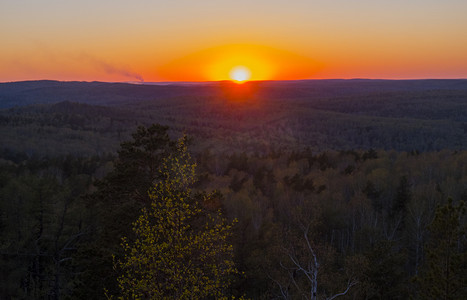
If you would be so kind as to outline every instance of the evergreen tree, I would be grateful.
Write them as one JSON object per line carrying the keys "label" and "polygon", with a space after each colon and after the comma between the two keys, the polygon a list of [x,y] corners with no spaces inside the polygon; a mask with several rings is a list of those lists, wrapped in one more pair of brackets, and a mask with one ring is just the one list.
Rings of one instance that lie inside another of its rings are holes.
{"label": "evergreen tree", "polygon": [[392,217],[394,217],[399,214],[402,216],[402,221],[403,221],[406,214],[407,206],[411,199],[411,193],[410,189],[411,187],[409,182],[406,176],[402,176],[400,179],[399,184],[396,191],[396,195],[392,208]]}
{"label": "evergreen tree", "polygon": [[163,159],[169,155],[175,148],[176,141],[169,138],[167,126],[154,124],[148,127],[139,126],[136,132],[132,135],[133,139],[122,143],[116,160],[114,164],[114,169],[103,178],[95,183],[97,190],[87,197],[88,210],[92,217],[92,233],[87,239],[82,241],[76,257],[78,263],[77,267],[81,270],[79,277],[80,286],[74,292],[74,298],[90,298],[94,299],[103,297],[104,288],[108,289],[110,293],[117,293],[119,289],[116,283],[117,275],[112,268],[112,255],[119,257],[123,255],[120,245],[122,236],[132,236],[131,224],[138,216],[142,208],[148,205],[151,201],[147,192],[159,175],[157,171]]}
{"label": "evergreen tree", "polygon": [[424,299],[467,299],[467,252],[466,229],[465,219],[466,213],[465,205],[463,201],[457,205],[453,205],[451,198],[446,205],[438,208],[434,219],[429,228],[431,237],[426,249],[427,256],[425,264],[426,268],[417,280],[420,284],[419,295]]}
{"label": "evergreen tree", "polygon": [[397,249],[395,242],[384,240],[379,240],[366,254],[369,261],[369,267],[365,270],[366,276],[365,284],[368,285],[365,296],[369,299],[407,299],[408,295],[408,290],[407,281],[408,277],[404,269],[404,265],[406,260],[406,255],[401,249]]}

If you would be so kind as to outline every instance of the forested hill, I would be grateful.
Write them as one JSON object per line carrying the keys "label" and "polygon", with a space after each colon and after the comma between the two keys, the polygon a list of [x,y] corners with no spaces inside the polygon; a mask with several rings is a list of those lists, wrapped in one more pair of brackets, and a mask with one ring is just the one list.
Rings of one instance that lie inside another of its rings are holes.
{"label": "forested hill", "polygon": [[[145,100],[164,99],[185,96],[191,96],[202,97],[219,95],[219,90],[228,83],[224,82],[196,83],[139,84],[92,82],[64,82],[48,80],[30,81],[0,83],[0,108],[5,108],[42,103],[52,103],[66,101],[105,105],[116,105],[137,100]],[[294,99],[301,98],[329,97],[372,94],[376,93],[420,91],[450,90],[467,91],[467,80],[376,80],[355,79],[351,80],[313,80],[253,82],[248,84],[254,85],[259,96],[277,99],[286,98]]]}
{"label": "forested hill", "polygon": [[63,101],[67,101],[85,103],[100,105],[117,105],[136,100],[150,100],[184,96],[193,94],[200,95],[208,95],[211,90],[203,85],[190,86],[192,85],[141,85],[125,83],[85,82],[65,82],[45,80],[40,81],[29,81],[5,83],[0,83],[0,108],[6,108],[33,104],[54,103]]}
{"label": "forested hill", "polygon": [[304,80],[300,81],[275,81],[251,82],[240,85],[227,82],[155,84],[136,84],[116,83],[39,81],[0,83],[0,143],[5,151],[44,155],[68,154],[81,155],[90,155],[116,151],[119,143],[127,139],[137,126],[157,123],[169,126],[175,135],[185,132],[194,138],[195,144],[192,149],[199,151],[206,149],[220,153],[236,151],[251,153],[268,153],[278,150],[291,150],[307,148],[317,152],[328,150],[379,149],[406,151],[437,151],[442,149],[463,150],[467,148],[467,80]]}
{"label": "forested hill", "polygon": [[[467,211],[467,80],[425,80],[403,81],[365,80],[317,80],[313,81],[253,82],[239,85],[227,82],[199,84],[147,85],[43,81],[0,84],[0,268],[0,299],[106,299],[129,295],[135,286],[152,289],[131,295],[161,295],[152,298],[209,298],[180,292],[187,287],[195,292],[216,289],[215,297],[254,299],[333,299],[341,294],[340,299],[467,299]],[[212,282],[225,282],[218,289]]]}

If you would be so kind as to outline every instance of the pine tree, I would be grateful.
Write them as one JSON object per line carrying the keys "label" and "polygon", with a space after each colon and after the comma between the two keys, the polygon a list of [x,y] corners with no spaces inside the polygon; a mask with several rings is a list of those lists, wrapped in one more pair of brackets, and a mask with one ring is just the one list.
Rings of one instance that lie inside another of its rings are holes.
{"label": "pine tree", "polygon": [[97,189],[94,193],[86,196],[85,200],[90,216],[91,232],[80,245],[77,255],[77,265],[80,271],[79,276],[80,287],[74,290],[73,298],[88,299],[95,299],[103,296],[103,288],[107,288],[110,294],[116,294],[119,290],[116,279],[118,275],[113,270],[112,254],[119,258],[123,255],[123,250],[120,246],[121,238],[125,236],[130,237],[133,233],[131,226],[132,222],[138,217],[142,208],[148,206],[151,201],[147,192],[153,185],[153,181],[160,180],[158,171],[163,159],[169,156],[176,148],[177,141],[169,137],[169,127],[157,124],[146,127],[140,125],[132,135],[132,139],[121,144],[121,148],[118,152],[118,156],[114,162],[114,169],[103,178],[94,183]]}
{"label": "pine tree", "polygon": [[424,299],[467,299],[467,252],[466,229],[465,219],[466,213],[464,202],[462,201],[456,206],[452,204],[452,199],[449,199],[448,203],[444,206],[438,208],[434,219],[429,227],[430,233],[430,241],[426,248],[427,255],[425,264],[426,268],[417,280],[420,284],[419,295]]}

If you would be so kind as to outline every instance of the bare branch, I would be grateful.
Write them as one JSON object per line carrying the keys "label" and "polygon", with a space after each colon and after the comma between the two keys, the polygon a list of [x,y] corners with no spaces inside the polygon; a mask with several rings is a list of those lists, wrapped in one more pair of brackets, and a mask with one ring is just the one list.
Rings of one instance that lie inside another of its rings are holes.
{"label": "bare branch", "polygon": [[[267,275],[273,282],[279,286],[281,296],[285,299],[287,299],[289,298],[288,294],[288,286],[286,287],[283,286],[280,282],[276,280],[271,276],[268,273]],[[282,267],[282,262],[280,262],[280,263]]]}
{"label": "bare branch", "polygon": [[349,279],[348,284],[346,290],[340,293],[336,294],[326,300],[332,300],[340,296],[346,295],[348,291],[349,291],[351,287],[357,284],[357,282]]}
{"label": "bare branch", "polygon": [[313,257],[314,263],[314,267],[317,269],[319,267],[319,263],[318,263],[316,255],[313,249],[309,240],[308,235],[309,225],[307,229],[304,233],[305,240],[307,244],[309,250]]}

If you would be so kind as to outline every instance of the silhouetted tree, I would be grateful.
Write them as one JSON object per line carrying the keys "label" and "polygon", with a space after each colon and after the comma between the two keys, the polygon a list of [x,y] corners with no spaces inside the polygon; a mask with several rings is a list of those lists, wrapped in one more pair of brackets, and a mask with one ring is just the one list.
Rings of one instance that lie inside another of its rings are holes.
{"label": "silhouetted tree", "polygon": [[132,140],[123,142],[114,165],[114,169],[103,178],[95,183],[97,190],[87,197],[88,209],[93,216],[94,234],[81,245],[79,254],[80,260],[79,268],[83,270],[80,279],[82,287],[76,290],[76,297],[91,298],[97,298],[103,296],[103,288],[105,287],[114,294],[118,289],[115,283],[116,274],[113,270],[112,255],[122,254],[120,243],[122,236],[132,236],[131,224],[137,217],[143,207],[149,205],[150,201],[148,191],[160,174],[157,171],[163,159],[175,150],[175,142],[168,136],[168,127],[155,124],[148,127],[140,126],[132,136]]}

